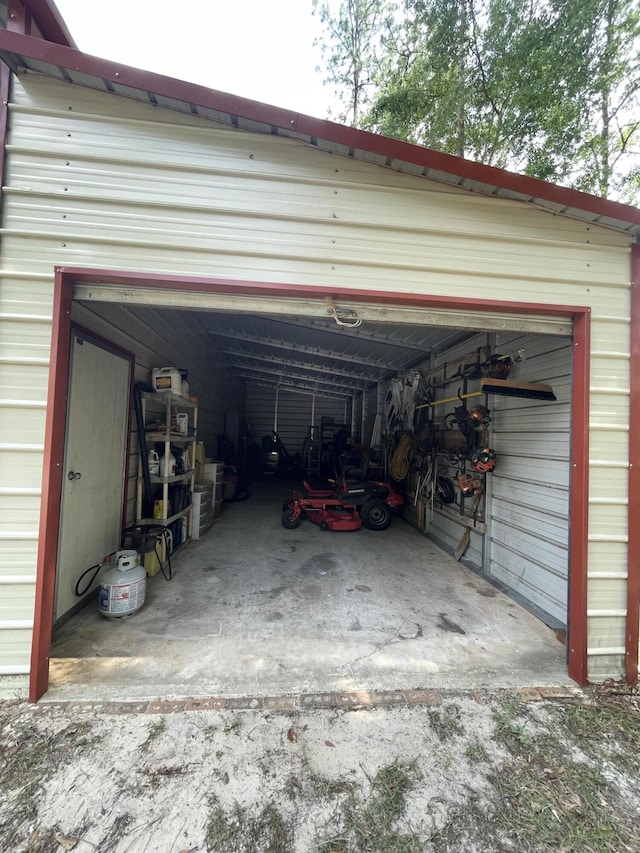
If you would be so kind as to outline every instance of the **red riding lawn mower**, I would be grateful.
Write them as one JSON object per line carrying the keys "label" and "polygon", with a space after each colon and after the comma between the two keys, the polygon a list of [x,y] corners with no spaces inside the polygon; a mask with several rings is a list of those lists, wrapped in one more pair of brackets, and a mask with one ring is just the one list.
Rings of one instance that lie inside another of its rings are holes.
{"label": "red riding lawn mower", "polygon": [[291,496],[283,502],[282,526],[290,530],[298,527],[304,517],[317,524],[324,530],[358,530],[362,526],[375,531],[385,530],[391,523],[395,509],[404,503],[403,497],[387,481],[366,481],[348,484],[344,478],[329,489],[314,489],[307,481],[302,482],[304,491],[294,490]]}

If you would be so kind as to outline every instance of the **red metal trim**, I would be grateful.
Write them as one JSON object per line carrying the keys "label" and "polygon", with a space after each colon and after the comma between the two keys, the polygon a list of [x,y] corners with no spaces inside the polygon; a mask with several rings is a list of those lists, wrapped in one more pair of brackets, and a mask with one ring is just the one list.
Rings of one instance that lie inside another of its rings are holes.
{"label": "red metal trim", "polygon": [[569,583],[569,675],[581,685],[587,682],[587,629],[586,602],[588,527],[588,421],[589,399],[590,309],[584,307],[512,302],[488,301],[467,297],[454,298],[403,293],[399,294],[294,285],[152,275],[146,276],[124,271],[92,270],[87,268],[57,267],[55,271],[55,288],[52,348],[46,428],[44,473],[37,578],[34,636],[29,701],[36,701],[47,690],[55,585],[55,569],[62,488],[62,468],[71,329],[70,315],[74,282],[184,290],[270,295],[274,297],[295,296],[307,299],[329,295],[354,301],[487,312],[497,309],[505,313],[524,313],[572,318],[574,325],[574,377],[572,393],[571,513]]}
{"label": "red metal trim", "polygon": [[[63,477],[70,354],[73,333],[80,334],[120,354],[130,362],[129,398],[131,402],[134,368],[134,355],[97,334],[71,322],[71,314],[73,287],[71,280],[56,270],[54,284],[53,324],[46,422],[40,529],[37,565],[29,701],[36,702],[47,690],[53,621]],[[127,443],[123,500],[123,520],[126,516],[129,440]],[[131,404],[128,419],[128,437],[131,429]]]}
{"label": "red metal trim", "polygon": [[[432,169],[493,187],[497,187],[545,201],[638,225],[640,221],[640,209],[567,188],[558,186],[529,176],[521,175],[373,133],[348,127],[187,82],[84,54],[54,42],[60,40],[52,38],[50,42],[0,30],[0,51],[49,63],[57,69],[66,68],[121,86],[155,94],[285,130],[297,132],[307,137],[365,152],[374,153],[386,159],[404,161],[426,169]],[[26,0],[36,19],[35,10],[47,5],[46,0]]]}
{"label": "red metal trim", "polygon": [[6,148],[8,129],[8,108],[11,74],[11,70],[6,64],[2,63],[0,70],[0,175],[0,204],[2,199],[2,188],[4,185],[4,174],[6,159]]}
{"label": "red metal trim", "polygon": [[68,376],[69,367],[72,293],[72,282],[56,271],[54,282],[53,319],[47,407],[46,416],[42,492],[37,560],[36,587],[29,696],[31,703],[36,701],[47,691],[55,593],[55,580],[62,486]]}
{"label": "red metal trim", "polygon": [[640,618],[640,246],[635,244],[632,248],[631,262],[630,355],[629,459],[628,496],[628,556],[626,646],[625,665],[627,683],[634,683],[638,682],[638,669]]}
{"label": "red metal trim", "polygon": [[[0,193],[0,205],[2,200],[2,188],[4,184],[4,174],[6,159],[6,148],[8,132],[8,119],[10,92],[11,70],[7,64],[3,62],[0,69]],[[30,25],[30,18],[20,0],[9,0],[7,10],[7,29],[15,32],[26,33]]]}
{"label": "red metal trim", "polygon": [[7,30],[24,34],[29,34],[31,27],[31,14],[20,0],[9,0],[7,10]]}
{"label": "red metal trim", "polygon": [[590,309],[574,316],[571,423],[569,569],[568,665],[569,676],[582,686],[588,682],[587,652],[587,593],[589,498],[589,389],[590,367]]}
{"label": "red metal trim", "polygon": [[71,35],[63,18],[55,4],[49,0],[24,0],[24,5],[33,18],[44,40],[68,47],[77,48],[75,41]]}

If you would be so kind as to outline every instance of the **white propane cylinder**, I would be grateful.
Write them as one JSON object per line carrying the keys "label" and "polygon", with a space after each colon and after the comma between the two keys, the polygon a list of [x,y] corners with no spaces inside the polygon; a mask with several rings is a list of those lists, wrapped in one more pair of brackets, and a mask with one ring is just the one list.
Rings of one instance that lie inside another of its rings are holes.
{"label": "white propane cylinder", "polygon": [[99,587],[98,604],[100,613],[109,619],[119,619],[127,617],[138,611],[144,603],[146,590],[146,569],[138,564],[138,553],[134,550],[124,550],[116,552],[116,566],[107,570],[102,576]]}
{"label": "white propane cylinder", "polygon": [[180,371],[174,367],[152,368],[152,386],[156,392],[170,392],[175,395],[182,396],[182,377]]}

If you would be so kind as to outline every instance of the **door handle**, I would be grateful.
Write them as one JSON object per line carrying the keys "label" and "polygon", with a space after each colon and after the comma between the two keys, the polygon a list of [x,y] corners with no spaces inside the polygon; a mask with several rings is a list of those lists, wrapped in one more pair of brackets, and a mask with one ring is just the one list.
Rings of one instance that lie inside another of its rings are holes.
{"label": "door handle", "polygon": [[80,472],[69,471],[67,476],[70,481],[77,480],[79,480],[82,476]]}

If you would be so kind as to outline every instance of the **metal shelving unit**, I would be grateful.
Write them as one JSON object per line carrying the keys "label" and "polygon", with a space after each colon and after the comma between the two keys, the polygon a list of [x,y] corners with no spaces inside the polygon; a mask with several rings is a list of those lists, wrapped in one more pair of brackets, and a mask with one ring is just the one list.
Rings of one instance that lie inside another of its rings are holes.
{"label": "metal shelving unit", "polygon": [[[160,474],[150,476],[151,486],[161,486],[161,497],[156,499],[161,502],[161,514],[149,519],[141,517],[142,509],[143,465],[149,462],[139,456],[138,469],[136,515],[138,525],[147,525],[160,524],[168,527],[181,519],[186,519],[185,530],[178,547],[184,544],[191,538],[193,519],[193,503],[192,499],[195,477],[195,458],[198,410],[197,403],[169,392],[158,392],[141,394],[142,414],[146,426],[152,417],[151,426],[160,419],[164,425],[162,429],[152,429],[145,433],[148,447],[161,442],[165,448],[160,464]],[[176,474],[170,473],[171,445],[189,448],[189,470]],[[170,487],[183,484],[189,486],[189,503],[172,513]],[[187,433],[177,432],[175,426],[177,414],[187,414]]]}

